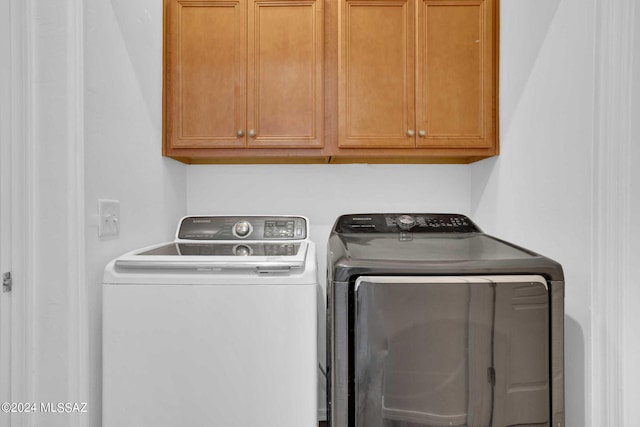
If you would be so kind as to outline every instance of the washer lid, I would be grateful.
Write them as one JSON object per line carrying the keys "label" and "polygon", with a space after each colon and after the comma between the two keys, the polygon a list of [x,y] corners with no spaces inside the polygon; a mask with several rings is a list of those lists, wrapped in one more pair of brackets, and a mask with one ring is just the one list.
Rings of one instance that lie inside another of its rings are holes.
{"label": "washer lid", "polygon": [[164,270],[168,269],[193,270],[239,270],[263,273],[287,272],[304,268],[308,242],[304,241],[294,242],[221,242],[217,243],[207,242],[183,242],[179,241],[152,246],[128,253],[115,260],[116,269],[141,269]]}
{"label": "washer lid", "polygon": [[540,274],[555,280],[563,280],[562,267],[556,262],[534,252],[483,233],[468,217],[456,214],[354,214],[341,216],[337,220],[329,240],[328,249],[331,262],[330,273],[335,281],[343,282],[362,274],[426,274],[430,275],[495,274]]}
{"label": "washer lid", "polygon": [[393,261],[418,262],[451,262],[474,261],[488,261],[506,259],[528,259],[535,255],[530,251],[510,245],[486,235],[478,233],[470,233],[459,235],[435,235],[417,234],[401,239],[394,235],[375,235],[364,238],[360,235],[344,235],[342,240],[346,249],[346,255],[353,260],[365,260],[377,262]]}

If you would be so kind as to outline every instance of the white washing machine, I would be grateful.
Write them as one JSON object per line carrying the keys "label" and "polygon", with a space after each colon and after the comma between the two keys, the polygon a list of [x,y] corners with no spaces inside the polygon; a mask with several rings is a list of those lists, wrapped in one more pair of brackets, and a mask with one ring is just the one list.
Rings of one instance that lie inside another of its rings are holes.
{"label": "white washing machine", "polygon": [[300,216],[199,216],[183,218],[179,224],[175,241],[152,246],[128,253],[109,263],[105,270],[103,289],[103,427],[170,427],[181,426],[260,427],[317,427],[317,371],[317,312],[319,291],[315,245],[308,238],[308,221]]}

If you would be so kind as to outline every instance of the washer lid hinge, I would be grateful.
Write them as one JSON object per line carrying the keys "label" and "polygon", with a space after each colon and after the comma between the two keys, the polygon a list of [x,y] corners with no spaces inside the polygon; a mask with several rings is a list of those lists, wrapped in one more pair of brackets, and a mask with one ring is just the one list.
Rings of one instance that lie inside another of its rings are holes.
{"label": "washer lid hinge", "polygon": [[12,289],[12,277],[11,272],[4,272],[2,276],[2,288],[3,292],[10,292]]}

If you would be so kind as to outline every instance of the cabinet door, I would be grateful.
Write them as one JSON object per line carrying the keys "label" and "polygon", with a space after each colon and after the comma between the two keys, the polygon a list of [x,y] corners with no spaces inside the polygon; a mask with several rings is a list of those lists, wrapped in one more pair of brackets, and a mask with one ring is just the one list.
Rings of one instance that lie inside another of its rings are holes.
{"label": "cabinet door", "polygon": [[422,147],[491,147],[495,139],[495,78],[494,13],[495,5],[494,0],[419,0],[418,20],[417,77],[417,125],[418,133],[417,146]]}
{"label": "cabinet door", "polygon": [[415,119],[414,23],[415,5],[414,0],[341,0],[339,23],[339,147],[379,148],[415,147],[414,127]]}
{"label": "cabinet door", "polygon": [[165,117],[166,134],[170,146],[183,148],[240,147],[245,146],[245,138],[238,137],[238,131],[246,129],[245,81],[246,77],[246,2],[229,0],[219,1],[170,0],[167,5],[168,20],[166,25],[167,49],[167,59],[165,71],[166,94]]}
{"label": "cabinet door", "polygon": [[280,0],[254,0],[249,2],[248,37],[248,93],[247,97],[248,147],[323,147],[323,95],[323,0],[297,0],[284,2]]}

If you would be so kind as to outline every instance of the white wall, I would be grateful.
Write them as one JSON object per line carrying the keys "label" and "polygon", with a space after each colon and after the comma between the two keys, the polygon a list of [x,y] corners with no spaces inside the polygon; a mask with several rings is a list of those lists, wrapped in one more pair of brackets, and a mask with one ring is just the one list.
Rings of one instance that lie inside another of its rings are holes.
{"label": "white wall", "polygon": [[535,250],[560,262],[564,267],[566,283],[566,417],[568,427],[581,427],[591,425],[588,413],[590,406],[590,299],[592,195],[593,181],[592,172],[594,129],[595,2],[591,0],[521,0],[501,2],[501,64],[500,68],[501,156],[471,165],[471,211],[473,218],[489,232]]}
{"label": "white wall", "polygon": [[462,165],[357,165],[201,165],[189,167],[187,173],[187,210],[189,214],[299,214],[308,217],[311,225],[311,239],[317,243],[320,271],[325,271],[326,243],[334,220],[341,214],[376,212],[427,212],[431,211],[469,213],[469,167]]}
{"label": "white wall", "polygon": [[630,230],[626,277],[628,281],[623,296],[624,300],[623,311],[623,324],[625,328],[623,336],[623,347],[625,356],[623,361],[624,375],[624,426],[631,426],[637,424],[640,417],[640,381],[640,366],[638,362],[640,358],[640,340],[638,340],[638,330],[640,330],[640,316],[638,316],[638,309],[640,302],[640,279],[637,273],[637,264],[640,259],[640,223],[637,219],[637,214],[640,210],[640,170],[637,166],[640,162],[640,99],[640,34],[640,8],[636,3],[635,10],[635,36],[633,49],[634,59],[632,71],[634,76],[632,91],[632,109],[629,116],[632,122],[631,137],[631,151],[629,158],[631,174],[631,190],[629,211],[631,215],[631,226]]}
{"label": "white wall", "polygon": [[[161,156],[162,94],[162,2],[154,0],[86,0],[85,5],[85,152],[86,182],[85,194],[87,225],[86,236],[87,268],[87,282],[89,297],[90,372],[90,404],[91,426],[101,426],[101,289],[102,271],[109,260],[127,251],[154,243],[172,239],[177,221],[186,212],[186,166]],[[117,199],[121,202],[120,237],[99,239],[96,226],[97,202],[99,198]]]}
{"label": "white wall", "polygon": [[[342,214],[376,212],[452,212],[465,214],[469,212],[470,189],[469,185],[470,171],[466,165],[378,165],[355,164],[353,165],[195,165],[187,168],[187,214],[298,214],[308,217],[311,227],[310,237],[318,247],[319,271],[324,273],[326,266],[326,245],[331,228],[337,217]],[[324,286],[325,277],[320,278]]]}

